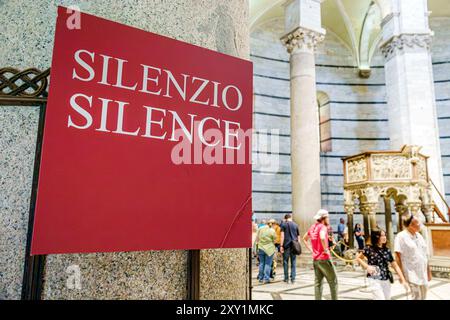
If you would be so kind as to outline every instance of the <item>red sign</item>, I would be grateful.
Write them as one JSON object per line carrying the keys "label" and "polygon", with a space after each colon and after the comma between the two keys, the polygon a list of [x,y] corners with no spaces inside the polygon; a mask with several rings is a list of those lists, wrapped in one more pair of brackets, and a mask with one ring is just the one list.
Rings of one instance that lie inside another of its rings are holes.
{"label": "red sign", "polygon": [[250,62],[86,14],[79,15],[79,26],[74,28],[73,13],[59,6],[51,72],[51,82],[46,114],[32,247],[32,254],[216,248],[251,247],[251,152],[250,133],[252,126],[252,66]]}

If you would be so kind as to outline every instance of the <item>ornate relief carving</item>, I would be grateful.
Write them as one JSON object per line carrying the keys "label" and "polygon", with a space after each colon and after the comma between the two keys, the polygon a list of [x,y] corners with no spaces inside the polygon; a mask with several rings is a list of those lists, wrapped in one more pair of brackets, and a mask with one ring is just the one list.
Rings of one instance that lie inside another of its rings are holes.
{"label": "ornate relief carving", "polygon": [[402,35],[392,37],[389,41],[382,45],[381,48],[383,54],[387,60],[391,59],[394,56],[405,51],[407,49],[425,48],[430,51],[430,47],[432,40],[432,34],[400,34]]}
{"label": "ornate relief carving", "polygon": [[347,182],[350,183],[364,181],[367,179],[367,165],[366,158],[361,158],[347,161]]}
{"label": "ornate relief carving", "polygon": [[363,196],[364,200],[364,202],[378,203],[378,201],[380,189],[379,187],[374,187],[370,186],[361,190],[361,195]]}
{"label": "ornate relief carving", "polygon": [[324,40],[324,34],[314,31],[307,29],[302,28],[298,28],[293,31],[287,34],[281,38],[282,43],[286,46],[288,52],[291,53],[297,49],[310,51],[314,51],[318,43]]}
{"label": "ornate relief carving", "polygon": [[[395,208],[400,217],[412,213],[422,218],[422,211],[428,221],[432,221],[434,206],[431,184],[426,178],[427,166],[426,157],[419,153],[421,147],[409,145],[396,152],[380,152],[374,151],[345,158],[344,187],[344,208],[349,216],[355,211],[355,199],[359,197],[359,208],[362,214],[369,218],[369,225],[372,230],[376,224],[375,214],[379,208],[380,197],[393,198],[395,202]],[[415,166],[419,179],[412,175]]]}
{"label": "ornate relief carving", "polygon": [[420,157],[416,164],[417,172],[418,179],[427,180],[427,167],[425,158]]}
{"label": "ornate relief carving", "polygon": [[393,155],[372,155],[372,165],[373,179],[378,180],[384,180],[407,179],[411,179],[411,165],[407,158],[403,156],[399,155],[391,156]]}
{"label": "ornate relief carving", "polygon": [[410,202],[416,202],[420,203],[421,202],[420,197],[421,192],[420,191],[420,187],[416,184],[413,185],[409,187],[410,189],[408,200]]}
{"label": "ornate relief carving", "polygon": [[420,191],[420,195],[423,205],[432,205],[433,203],[432,197],[432,193],[431,186],[430,186],[426,188],[421,188]]}

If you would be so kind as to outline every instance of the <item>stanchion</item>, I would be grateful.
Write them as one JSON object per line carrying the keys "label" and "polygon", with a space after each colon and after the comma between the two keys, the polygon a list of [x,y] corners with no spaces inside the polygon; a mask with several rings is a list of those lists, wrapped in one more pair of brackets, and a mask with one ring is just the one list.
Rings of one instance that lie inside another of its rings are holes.
{"label": "stanchion", "polygon": [[187,300],[200,300],[200,250],[188,250],[187,273]]}

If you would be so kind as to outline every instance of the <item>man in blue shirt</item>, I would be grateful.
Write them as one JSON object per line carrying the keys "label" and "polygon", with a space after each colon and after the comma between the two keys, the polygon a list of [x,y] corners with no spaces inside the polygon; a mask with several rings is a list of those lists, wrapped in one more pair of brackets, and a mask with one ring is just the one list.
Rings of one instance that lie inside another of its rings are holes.
{"label": "man in blue shirt", "polygon": [[299,232],[298,225],[292,221],[292,214],[285,215],[286,221],[281,224],[281,244],[280,251],[283,255],[284,278],[284,282],[289,283],[289,260],[291,263],[291,275],[290,279],[292,284],[296,283],[295,282],[296,274],[296,256],[292,249],[293,241],[299,241]]}
{"label": "man in blue shirt", "polygon": [[338,242],[341,241],[340,248],[341,254],[343,254],[345,248],[344,241],[344,233],[346,225],[345,224],[345,220],[342,218],[340,218],[340,223],[339,223],[337,228],[338,238]]}

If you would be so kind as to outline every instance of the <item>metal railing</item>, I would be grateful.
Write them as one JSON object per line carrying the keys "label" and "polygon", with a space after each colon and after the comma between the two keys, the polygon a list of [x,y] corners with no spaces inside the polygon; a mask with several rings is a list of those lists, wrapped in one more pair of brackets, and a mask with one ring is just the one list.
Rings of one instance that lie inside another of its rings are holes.
{"label": "metal railing", "polygon": [[[450,207],[445,198],[439,190],[434,183],[432,179],[429,179],[429,180],[435,191],[436,191],[440,198],[442,202],[443,202],[447,209],[447,216],[450,212]],[[439,207],[435,205],[434,208],[434,210],[442,221],[444,222],[448,222],[444,214],[440,211]],[[433,221],[434,219],[434,214],[433,216]]]}

